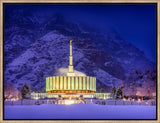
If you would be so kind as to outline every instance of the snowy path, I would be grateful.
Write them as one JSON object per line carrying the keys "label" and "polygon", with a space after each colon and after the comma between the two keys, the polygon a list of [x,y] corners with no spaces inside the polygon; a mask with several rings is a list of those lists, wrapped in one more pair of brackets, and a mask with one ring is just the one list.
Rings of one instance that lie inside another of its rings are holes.
{"label": "snowy path", "polygon": [[23,106],[19,105],[13,106],[6,106],[4,107],[5,113],[4,111],[5,117],[5,119],[155,119],[156,117],[156,106],[135,106],[128,105],[124,106],[116,105],[118,106],[112,105],[99,105],[91,103],[87,104],[82,104],[64,105],[56,104],[32,105],[27,105]]}

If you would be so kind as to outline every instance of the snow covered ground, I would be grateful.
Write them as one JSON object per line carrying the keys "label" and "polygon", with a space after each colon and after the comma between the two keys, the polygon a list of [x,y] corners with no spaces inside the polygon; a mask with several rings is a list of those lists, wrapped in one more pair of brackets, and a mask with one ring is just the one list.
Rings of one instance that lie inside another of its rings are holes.
{"label": "snow covered ground", "polygon": [[124,105],[126,106],[120,105],[99,105],[91,103],[87,103],[89,104],[74,104],[70,105],[54,104],[33,105],[16,105],[10,106],[12,105],[7,105],[4,107],[4,111],[5,119],[156,119],[156,106],[152,106],[132,105]]}

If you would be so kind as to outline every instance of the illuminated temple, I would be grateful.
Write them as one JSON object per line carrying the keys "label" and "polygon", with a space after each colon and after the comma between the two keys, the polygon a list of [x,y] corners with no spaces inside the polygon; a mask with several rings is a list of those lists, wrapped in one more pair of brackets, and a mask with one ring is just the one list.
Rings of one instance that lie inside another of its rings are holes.
{"label": "illuminated temple", "polygon": [[54,76],[46,77],[46,93],[31,93],[31,98],[33,99],[56,98],[56,100],[60,96],[65,99],[72,98],[80,98],[82,95],[85,99],[90,98],[88,99],[95,98],[106,99],[110,98],[110,93],[95,93],[96,91],[96,78],[94,77],[87,76],[84,74],[77,74],[77,72],[78,71],[74,70],[73,62],[72,49],[72,39],[70,42],[70,49],[69,64],[68,71],[67,69],[67,74],[64,76]]}
{"label": "illuminated temple", "polygon": [[72,50],[72,39],[70,42],[70,49],[69,64],[67,76],[54,76],[46,77],[46,92],[49,93],[92,93],[96,92],[96,79],[95,77],[85,76],[77,76],[74,71],[73,61]]}

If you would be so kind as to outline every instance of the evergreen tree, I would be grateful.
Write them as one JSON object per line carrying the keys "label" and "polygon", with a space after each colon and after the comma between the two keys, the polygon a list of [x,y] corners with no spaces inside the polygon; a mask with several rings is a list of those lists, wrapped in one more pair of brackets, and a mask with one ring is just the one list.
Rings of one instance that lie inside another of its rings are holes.
{"label": "evergreen tree", "polygon": [[115,98],[116,92],[116,87],[114,87],[116,86],[112,87],[111,92],[112,97]]}
{"label": "evergreen tree", "polygon": [[123,94],[122,87],[119,87],[116,92],[116,98],[122,98]]}
{"label": "evergreen tree", "polygon": [[43,88],[42,93],[46,93],[46,88]]}
{"label": "evergreen tree", "polygon": [[104,89],[102,87],[100,90],[100,93],[104,93]]}
{"label": "evergreen tree", "polygon": [[25,83],[25,84],[21,89],[21,95],[23,99],[25,99],[29,97],[26,95],[30,95],[31,91],[30,86]]}

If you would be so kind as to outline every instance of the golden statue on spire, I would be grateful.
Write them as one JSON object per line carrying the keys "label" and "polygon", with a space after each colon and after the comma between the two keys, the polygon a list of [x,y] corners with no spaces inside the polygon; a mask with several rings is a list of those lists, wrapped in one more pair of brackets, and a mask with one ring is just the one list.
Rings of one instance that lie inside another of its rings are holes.
{"label": "golden statue on spire", "polygon": [[70,40],[70,45],[72,45],[72,40]]}

